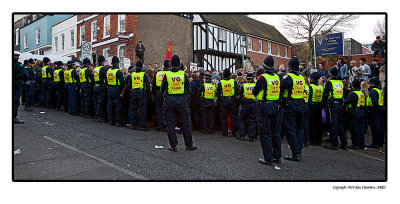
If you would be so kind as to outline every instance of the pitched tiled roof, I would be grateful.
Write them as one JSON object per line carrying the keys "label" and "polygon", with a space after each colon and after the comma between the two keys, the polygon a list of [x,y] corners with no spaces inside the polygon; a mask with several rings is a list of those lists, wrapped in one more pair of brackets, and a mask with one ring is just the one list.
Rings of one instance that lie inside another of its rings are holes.
{"label": "pitched tiled roof", "polygon": [[208,22],[225,28],[234,31],[244,34],[249,34],[257,36],[263,38],[278,42],[288,45],[292,45],[274,26],[264,23],[246,16],[241,14],[202,14],[201,16],[204,20]]}

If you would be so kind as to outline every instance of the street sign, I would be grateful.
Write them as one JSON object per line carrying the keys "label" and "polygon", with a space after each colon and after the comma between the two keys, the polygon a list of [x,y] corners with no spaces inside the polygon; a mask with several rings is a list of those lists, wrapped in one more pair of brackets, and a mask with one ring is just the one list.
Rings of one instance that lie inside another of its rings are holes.
{"label": "street sign", "polygon": [[315,53],[316,56],[339,55],[343,55],[344,53],[344,42],[343,33],[329,33],[331,34],[321,35],[316,35],[314,39]]}
{"label": "street sign", "polygon": [[191,61],[190,66],[190,71],[197,71],[197,63],[192,63]]}
{"label": "street sign", "polygon": [[118,41],[124,43],[128,42],[129,40],[129,33],[118,33]]}
{"label": "street sign", "polygon": [[92,57],[92,44],[91,42],[87,42],[83,41],[81,45],[81,61],[86,58],[90,59],[91,61],[92,62],[93,62]]}

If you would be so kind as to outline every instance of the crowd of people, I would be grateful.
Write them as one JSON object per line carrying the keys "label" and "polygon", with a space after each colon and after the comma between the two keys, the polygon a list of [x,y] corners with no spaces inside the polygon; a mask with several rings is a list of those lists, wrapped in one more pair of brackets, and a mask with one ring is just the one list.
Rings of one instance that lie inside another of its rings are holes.
{"label": "crowd of people", "polygon": [[[323,134],[328,134],[330,144],[323,147],[334,150],[351,148],[361,150],[367,148],[380,148],[385,144],[384,131],[386,102],[384,68],[375,57],[371,65],[366,64],[365,58],[360,59],[358,67],[353,60],[348,67],[343,58],[339,58],[337,64],[328,71],[323,60],[318,63],[319,68],[301,68],[299,61],[296,57],[291,58],[287,66],[282,65],[275,69],[273,56],[267,56],[259,69],[255,72],[240,72],[232,74],[229,68],[220,71],[206,71],[202,68],[190,73],[180,61],[178,54],[173,55],[170,60],[165,60],[163,68],[144,66],[141,58],[130,68],[119,68],[119,58],[114,56],[110,65],[105,65],[105,58],[99,55],[96,66],[86,57],[79,66],[75,61],[69,61],[65,64],[59,61],[52,62],[46,57],[41,60],[26,59],[21,65],[18,61],[18,53],[15,52],[13,66],[13,123],[18,124],[24,123],[17,118],[20,94],[24,92],[22,99],[25,111],[32,111],[34,107],[54,108],[59,111],[64,111],[73,116],[78,116],[121,127],[128,127],[134,130],[147,131],[152,127],[159,131],[167,131],[171,151],[177,151],[177,143],[176,132],[180,132],[184,135],[186,150],[193,150],[197,149],[192,140],[192,130],[200,131],[205,134],[212,134],[220,128],[223,136],[231,136],[239,140],[254,142],[258,138],[263,151],[263,157],[259,159],[260,164],[275,165],[281,163],[281,139],[286,136],[292,155],[285,155],[284,159],[292,161],[300,161],[303,147],[309,145],[321,146]],[[372,144],[366,144],[365,135],[369,125],[372,135]],[[350,129],[351,137],[351,146],[347,142],[347,134],[346,129]]]}

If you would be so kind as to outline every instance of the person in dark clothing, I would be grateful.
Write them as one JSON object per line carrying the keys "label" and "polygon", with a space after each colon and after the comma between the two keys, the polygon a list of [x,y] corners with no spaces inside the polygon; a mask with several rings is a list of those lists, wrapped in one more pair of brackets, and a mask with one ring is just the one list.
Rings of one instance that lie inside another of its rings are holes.
{"label": "person in dark clothing", "polygon": [[373,77],[378,78],[379,76],[379,71],[382,65],[382,64],[379,63],[379,59],[375,58],[374,58],[372,62],[373,63],[369,65],[371,70],[371,78]]}
{"label": "person in dark clothing", "polygon": [[119,59],[116,55],[112,59],[112,67],[107,71],[107,75],[108,97],[108,103],[107,107],[108,115],[108,119],[110,124],[113,125],[115,124],[116,126],[121,127],[123,126],[121,122],[122,116],[122,102],[120,96],[122,92],[122,90],[124,86],[124,78],[122,73],[119,68]]}
{"label": "person in dark clothing", "polygon": [[309,128],[310,141],[310,145],[313,145],[320,146],[322,142],[322,106],[321,102],[322,100],[323,86],[318,84],[318,81],[321,75],[317,72],[315,72],[310,75],[310,80],[311,80],[310,84],[309,95],[309,124],[311,124]]}
{"label": "person in dark clothing", "polygon": [[200,110],[202,117],[201,116],[202,128],[202,133],[207,134],[214,134],[215,128],[215,96],[217,91],[216,88],[215,84],[212,83],[212,79],[211,75],[205,73],[204,77],[206,81],[206,82],[201,84],[200,89]]}
{"label": "person in dark clothing", "polygon": [[384,58],[385,43],[382,40],[381,42],[381,37],[379,36],[377,36],[376,39],[372,45],[371,48],[374,52],[374,58],[376,58],[376,56],[379,52],[380,53],[382,54],[382,58]]}
{"label": "person in dark clothing", "polygon": [[360,85],[362,83],[356,78],[352,83],[352,87],[353,91],[344,99],[343,103],[344,107],[350,106],[347,111],[349,113],[350,127],[352,145],[349,146],[350,148],[355,149],[365,149],[365,138],[364,134],[365,128],[364,108],[366,99]]}
{"label": "person in dark clothing", "polygon": [[42,75],[42,83],[44,91],[44,107],[47,109],[54,108],[52,104],[53,102],[52,100],[54,88],[53,83],[53,70],[51,66],[50,65],[50,60],[48,57],[44,57],[43,60],[43,61],[45,65],[42,69],[41,71]]}
{"label": "person in dark clothing", "polygon": [[297,57],[292,57],[288,64],[289,71],[288,75],[284,76],[281,83],[281,98],[284,98],[283,103],[283,112],[284,116],[283,120],[285,124],[286,134],[287,138],[292,154],[293,155],[285,155],[284,159],[291,161],[299,161],[301,160],[303,145],[303,132],[304,134],[302,123],[302,112],[300,108],[301,105],[304,104],[303,95],[305,82],[303,77],[299,73],[299,62]]}
{"label": "person in dark clothing", "polygon": [[380,89],[379,85],[379,81],[377,78],[373,78],[368,82],[369,88],[369,96],[367,99],[367,107],[369,110],[368,120],[369,122],[372,134],[372,143],[366,145],[367,147],[377,149],[381,147],[383,147],[384,143],[384,108],[383,110],[384,104],[384,97],[382,92]]}
{"label": "person in dark clothing", "polygon": [[35,75],[33,67],[34,67],[35,63],[33,59],[32,58],[28,60],[28,66],[25,68],[28,74],[27,80],[24,85],[26,93],[26,101],[24,110],[27,111],[33,111],[34,99],[34,94],[36,86],[35,79]]}
{"label": "person in dark clothing", "polygon": [[28,76],[28,74],[26,71],[18,61],[20,53],[15,51],[14,52],[13,56],[12,73],[12,86],[13,108],[12,112],[13,118],[13,124],[21,124],[25,123],[22,121],[17,118],[18,114],[18,109],[20,105],[21,91],[23,84],[23,82],[27,80]]}
{"label": "person in dark clothing", "polygon": [[107,84],[106,80],[107,74],[107,68],[104,67],[105,58],[101,55],[99,55],[97,60],[98,66],[94,68],[93,75],[94,73],[94,107],[95,117],[97,122],[106,122],[107,102],[107,89],[106,84]]}
{"label": "person in dark clothing", "polygon": [[57,68],[54,72],[54,87],[56,95],[56,110],[61,110],[64,104],[64,83],[65,85],[64,76],[63,63],[60,61],[59,61],[55,64],[57,64]]}
{"label": "person in dark clothing", "polygon": [[164,66],[162,71],[158,71],[155,75],[152,81],[152,92],[154,96],[156,102],[155,113],[156,111],[157,122],[157,126],[156,130],[159,131],[166,131],[165,126],[162,107],[164,99],[163,94],[161,91],[160,86],[161,88],[162,81],[167,71],[168,71],[170,67],[170,63],[169,59],[164,61]]}
{"label": "person in dark clothing", "polygon": [[78,116],[78,89],[79,77],[76,71],[76,65],[74,61],[69,61],[67,62],[68,70],[64,71],[67,73],[64,76],[64,80],[68,85],[68,112],[69,114],[74,116]]}
{"label": "person in dark clothing", "polygon": [[130,126],[133,129],[142,131],[146,131],[150,130],[146,127],[147,101],[147,97],[151,95],[150,84],[149,79],[147,74],[143,70],[143,63],[139,58],[135,64],[135,72],[131,73],[131,77],[128,77],[127,88],[131,89],[130,104],[129,108]]}
{"label": "person in dark clothing", "polygon": [[200,101],[200,87],[202,83],[201,82],[198,75],[195,73],[194,73],[191,75],[193,80],[190,83],[191,92],[190,93],[190,105],[191,113],[192,125],[192,129],[195,130],[199,131],[201,128],[201,124]]}
{"label": "person in dark clothing", "polygon": [[255,86],[254,77],[252,73],[248,73],[246,77],[247,83],[244,83],[240,88],[239,95],[239,99],[241,103],[241,109],[239,119],[239,136],[235,139],[241,140],[245,140],[246,133],[248,134],[250,143],[254,141],[256,135],[257,125],[257,109],[256,104],[255,97],[253,93],[253,90]]}
{"label": "person in dark clothing", "polygon": [[331,145],[324,145],[324,148],[335,150],[338,150],[338,136],[339,136],[341,143],[340,149],[347,150],[347,139],[345,130],[344,125],[344,120],[342,102],[343,102],[344,90],[345,88],[342,81],[340,81],[339,71],[336,67],[332,67],[331,72],[332,78],[326,82],[323,94],[323,101],[326,101],[327,106],[327,118],[330,128],[330,135]]}
{"label": "person in dark clothing", "polygon": [[136,54],[139,58],[140,59],[141,59],[143,63],[144,61],[144,56],[145,48],[141,41],[139,41],[138,45],[136,47]]}
{"label": "person in dark clothing", "polygon": [[257,77],[257,82],[253,90],[253,93],[256,97],[257,103],[256,107],[257,111],[257,125],[259,132],[261,146],[263,154],[263,158],[259,158],[259,163],[272,166],[281,163],[281,143],[280,130],[281,112],[278,103],[280,96],[280,78],[275,72],[273,67],[274,65],[274,60],[272,56],[267,56],[262,63],[265,73]]}
{"label": "person in dark clothing", "polygon": [[193,144],[192,134],[190,122],[190,117],[188,111],[188,95],[190,95],[190,86],[188,77],[180,69],[181,64],[179,56],[175,53],[171,58],[170,66],[172,67],[171,71],[168,71],[163,78],[161,86],[162,93],[164,93],[165,99],[163,104],[164,116],[170,146],[168,150],[175,152],[177,151],[178,140],[177,139],[175,128],[178,125],[182,131],[187,152],[188,151],[194,150],[198,149]]}
{"label": "person in dark clothing", "polygon": [[222,133],[223,137],[228,135],[228,115],[229,115],[231,123],[232,134],[232,138],[236,138],[238,129],[238,108],[237,104],[239,92],[238,86],[237,82],[230,78],[231,74],[230,69],[226,68],[223,72],[223,78],[220,82],[217,88],[218,104],[219,104],[221,113],[220,114]]}
{"label": "person in dark clothing", "polygon": [[[21,105],[25,105],[27,98],[26,100],[27,95],[26,97],[25,82],[21,89]],[[29,63],[28,60],[24,60],[23,65],[22,64],[23,69],[27,71],[26,69],[29,67]]]}
{"label": "person in dark clothing", "polygon": [[92,63],[91,63],[90,59],[86,58],[83,61],[83,67],[80,71],[79,74],[81,89],[81,116],[85,117],[86,118],[94,118],[92,114],[93,95],[94,76],[89,67]]}

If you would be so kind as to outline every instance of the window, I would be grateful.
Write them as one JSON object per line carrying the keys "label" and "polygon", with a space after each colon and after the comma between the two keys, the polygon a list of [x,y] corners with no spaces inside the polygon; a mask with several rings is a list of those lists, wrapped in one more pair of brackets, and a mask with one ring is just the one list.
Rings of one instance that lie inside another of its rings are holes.
{"label": "window", "polygon": [[91,37],[91,41],[94,42],[97,40],[97,21],[93,21],[91,24],[91,35],[92,33]]}
{"label": "window", "polygon": [[288,47],[285,46],[285,57],[288,57]]}
{"label": "window", "polygon": [[277,46],[277,56],[280,56],[280,48],[278,43]]}
{"label": "window", "polygon": [[28,47],[28,34],[26,34],[28,33],[24,34],[24,49],[27,49]]}
{"label": "window", "polygon": [[61,34],[61,50],[64,50],[64,48],[65,42],[64,44],[65,40],[64,34]]}
{"label": "window", "polygon": [[36,44],[40,44],[40,28],[39,28],[37,29],[36,30]]}
{"label": "window", "polygon": [[259,40],[259,51],[262,52],[262,40]]}
{"label": "window", "polygon": [[248,37],[248,49],[251,50],[252,50],[252,38],[250,37]]}
{"label": "window", "polygon": [[109,58],[110,52],[110,48],[105,48],[107,49],[103,49],[103,55],[106,61],[107,61],[106,64],[109,64],[108,60]]}
{"label": "window", "polygon": [[37,15],[32,15],[32,19],[34,22],[37,18]]}
{"label": "window", "polygon": [[19,28],[17,28],[15,32],[15,33],[16,39],[15,37],[16,40],[15,45],[19,45]]}
{"label": "window", "polygon": [[82,45],[82,42],[85,41],[85,25],[82,25],[80,28],[80,37],[79,44]]}
{"label": "window", "polygon": [[55,36],[54,41],[55,52],[58,52],[58,37],[56,37]]}
{"label": "window", "polygon": [[120,65],[119,63],[120,68],[124,67],[125,50],[125,44],[121,44],[123,45],[119,45],[118,48],[118,56],[120,60]]}
{"label": "window", "polygon": [[219,30],[218,35],[218,39],[219,41],[223,41],[226,42],[227,35],[227,31],[225,30],[219,29],[218,32]]}
{"label": "window", "polygon": [[39,55],[44,55],[44,50],[39,50]]}
{"label": "window", "polygon": [[103,38],[105,38],[110,37],[110,15],[108,15],[104,17],[104,23]]}
{"label": "window", "polygon": [[126,23],[125,18],[127,17],[123,14],[119,15],[118,16],[118,23],[119,21],[118,26],[118,32],[126,32]]}
{"label": "window", "polygon": [[271,42],[268,42],[268,53],[270,56],[272,51],[271,46]]}
{"label": "window", "polygon": [[71,37],[71,41],[70,42],[71,44],[71,48],[75,47],[74,46],[74,30],[72,30],[70,31]]}

